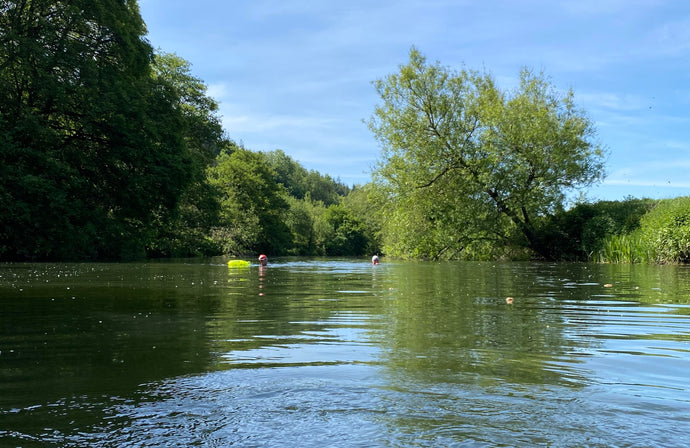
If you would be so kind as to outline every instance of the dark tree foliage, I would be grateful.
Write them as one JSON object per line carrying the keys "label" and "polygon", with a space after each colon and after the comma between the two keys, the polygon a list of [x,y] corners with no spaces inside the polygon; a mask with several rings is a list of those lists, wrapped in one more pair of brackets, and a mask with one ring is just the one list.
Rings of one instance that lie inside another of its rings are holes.
{"label": "dark tree foliage", "polygon": [[168,95],[175,100],[175,109],[182,113],[182,131],[187,149],[196,161],[203,169],[193,171],[196,176],[203,177],[205,168],[220,154],[221,148],[229,141],[224,136],[220,117],[218,113],[218,103],[207,94],[207,87],[202,80],[192,75],[191,64],[175,54],[160,52],[155,55],[153,66],[153,75],[158,84],[165,87],[168,91]]}
{"label": "dark tree foliage", "polygon": [[649,199],[628,198],[622,201],[601,201],[592,203],[588,202],[579,203],[567,210],[561,210],[542,219],[539,228],[539,237],[543,240],[551,258],[563,260],[587,260],[600,251],[607,237],[631,233],[640,227],[640,223],[643,217],[653,208],[657,201]]}
{"label": "dark tree foliage", "polygon": [[95,257],[141,256],[154,224],[165,222],[190,180],[190,158],[179,130],[183,127],[182,115],[173,92],[151,76],[152,49],[144,39],[145,28],[135,0],[1,0],[0,5],[0,199],[3,205],[0,220],[0,257],[7,259],[56,259]]}
{"label": "dark tree foliage", "polygon": [[158,85],[166,89],[170,97],[176,99],[175,108],[182,113],[181,128],[177,130],[183,137],[186,150],[191,161],[189,168],[191,181],[180,198],[175,212],[169,222],[164,222],[156,228],[156,236],[147,246],[147,256],[174,256],[178,257],[208,255],[218,255],[222,250],[210,238],[211,229],[218,225],[220,209],[220,193],[207,182],[206,168],[213,163],[223,147],[229,148],[235,146],[223,133],[216,101],[207,95],[207,88],[203,81],[193,76],[191,72],[191,64],[174,54],[160,53],[155,56],[153,67],[153,75]]}

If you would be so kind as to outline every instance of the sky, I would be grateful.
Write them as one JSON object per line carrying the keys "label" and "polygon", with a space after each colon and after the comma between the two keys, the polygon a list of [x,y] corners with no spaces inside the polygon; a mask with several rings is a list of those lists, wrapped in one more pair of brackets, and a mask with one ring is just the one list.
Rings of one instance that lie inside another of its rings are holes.
{"label": "sky", "polygon": [[219,103],[223,126],[230,138],[254,151],[282,150],[307,169],[330,175],[349,185],[367,183],[382,149],[366,124],[380,101],[372,82],[395,72],[408,61],[410,48],[416,47],[428,60],[457,70],[465,68],[489,72],[504,91],[516,87],[522,67],[544,72],[560,91],[573,90],[576,102],[596,124],[598,142],[606,149],[606,179],[602,184],[582,191],[588,200],[620,200],[630,197],[664,198],[690,195],[690,6],[689,0],[194,0],[138,0],[152,47],[180,56],[191,63],[192,74],[208,85],[208,94]]}

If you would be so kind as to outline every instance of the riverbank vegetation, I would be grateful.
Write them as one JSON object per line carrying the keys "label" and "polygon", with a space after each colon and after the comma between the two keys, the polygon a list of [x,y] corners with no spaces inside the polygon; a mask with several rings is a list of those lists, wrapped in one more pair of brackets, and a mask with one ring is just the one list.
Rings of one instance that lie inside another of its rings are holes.
{"label": "riverbank vegetation", "polygon": [[216,101],[209,96],[204,82],[193,75],[189,62],[173,54],[154,50],[145,39],[145,27],[135,1],[115,2],[104,0],[74,3],[9,0],[0,6],[0,237],[0,260],[63,260],[242,255],[264,252],[275,255],[361,255],[379,253],[394,257],[420,259],[541,259],[613,262],[686,262],[690,260],[690,199],[656,200],[629,198],[622,201],[583,202],[567,207],[567,194],[603,180],[605,153],[585,112],[576,107],[573,92],[559,92],[544,74],[524,70],[515,91],[501,91],[489,74],[468,70],[456,71],[427,61],[414,47],[409,62],[374,84],[381,100],[368,124],[383,148],[370,184],[349,186],[327,175],[307,169],[280,149],[259,153],[233,141],[230,130],[223,130]]}

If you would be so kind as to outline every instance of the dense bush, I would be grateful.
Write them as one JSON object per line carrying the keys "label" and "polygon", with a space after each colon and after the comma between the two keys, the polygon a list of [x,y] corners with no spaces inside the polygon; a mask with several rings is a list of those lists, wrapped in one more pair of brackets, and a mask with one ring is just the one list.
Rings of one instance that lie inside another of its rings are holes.
{"label": "dense bush", "polygon": [[544,218],[540,227],[540,234],[549,248],[552,259],[575,260],[599,260],[602,251],[606,245],[611,245],[614,237],[630,234],[639,228],[641,219],[657,203],[652,199],[644,199],[628,198],[623,201],[601,201],[593,203],[580,203],[567,210],[562,210],[549,217]]}
{"label": "dense bush", "polygon": [[660,201],[657,206],[643,217],[641,221],[641,233],[645,244],[653,248],[656,262],[665,263],[685,263],[690,261],[690,196]]}

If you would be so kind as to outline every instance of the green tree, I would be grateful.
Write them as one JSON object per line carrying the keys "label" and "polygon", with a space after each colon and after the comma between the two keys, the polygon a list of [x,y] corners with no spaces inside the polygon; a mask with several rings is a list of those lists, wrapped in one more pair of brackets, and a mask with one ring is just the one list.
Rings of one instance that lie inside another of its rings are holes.
{"label": "green tree", "polygon": [[381,226],[381,216],[380,212],[381,208],[378,204],[377,190],[372,182],[361,186],[355,186],[347,196],[343,197],[341,204],[361,224],[367,243],[365,249],[365,253],[370,254],[382,253],[380,240]]}
{"label": "green tree", "polygon": [[199,177],[204,177],[204,170],[218,155],[225,141],[220,117],[218,113],[218,103],[208,95],[207,87],[202,80],[192,75],[191,64],[182,58],[172,53],[158,52],[155,56],[153,66],[153,77],[168,90],[171,97],[176,99],[175,107],[183,114],[183,133],[188,151],[198,158],[203,168],[194,173]]}
{"label": "green tree", "polygon": [[322,202],[327,206],[338,204],[341,197],[346,196],[349,192],[349,188],[338,179],[334,179],[327,174],[323,175],[314,170],[310,170],[305,181],[307,185],[306,190],[310,193],[312,200]]}
{"label": "green tree", "polygon": [[279,149],[265,153],[266,158],[269,165],[275,174],[275,179],[276,183],[283,185],[289,195],[298,199],[304,199],[308,191],[308,186],[306,180],[308,175],[308,171],[296,161],[289,156],[282,150]]}
{"label": "green tree", "polygon": [[338,179],[333,179],[327,174],[323,175],[314,170],[308,170],[281,150],[277,150],[265,153],[269,164],[276,174],[275,179],[277,183],[282,184],[290,195],[299,199],[304,199],[308,193],[312,201],[321,201],[327,206],[339,203],[341,197],[345,196],[349,193],[350,189]]}
{"label": "green tree", "polygon": [[287,199],[289,206],[285,221],[292,234],[293,246],[289,252],[292,255],[313,255],[315,252],[315,239],[314,218],[313,213],[314,205],[308,200],[300,199],[290,196]]}
{"label": "green tree", "polygon": [[219,227],[214,230],[214,237],[226,253],[237,254],[244,254],[252,252],[263,252],[277,254],[285,253],[292,245],[290,230],[283,220],[288,209],[284,188],[274,181],[275,174],[270,168],[263,154],[237,147],[233,152],[225,151],[220,154],[216,165],[208,169],[209,183],[221,192],[221,222]]}
{"label": "green tree", "polygon": [[544,257],[550,256],[537,232],[536,219],[557,209],[563,202],[567,190],[592,184],[603,177],[603,152],[593,140],[595,133],[592,122],[575,105],[572,92],[560,94],[543,75],[522,70],[518,89],[508,93],[499,90],[490,76],[467,70],[454,71],[437,64],[427,64],[425,58],[413,47],[408,65],[401,66],[399,72],[377,81],[374,86],[382,99],[368,125],[382,145],[382,156],[374,174],[388,205],[384,213],[384,249],[396,255],[430,258],[455,257],[462,252],[475,251],[483,247],[524,246]]}
{"label": "green tree", "polygon": [[327,229],[325,233],[322,237],[322,242],[326,255],[342,256],[349,255],[354,255],[356,256],[365,254],[368,242],[362,225],[356,217],[351,212],[341,205],[331,205],[326,210],[323,217]]}
{"label": "green tree", "polygon": [[212,228],[218,224],[220,207],[218,190],[209,184],[206,175],[206,169],[213,162],[220,152],[220,148],[233,144],[224,136],[216,101],[208,96],[206,84],[191,74],[191,65],[177,55],[159,52],[155,57],[153,67],[153,79],[175,99],[175,107],[182,115],[180,132],[190,161],[189,170],[191,181],[181,196],[174,214],[168,222],[163,222],[158,229],[157,236],[148,246],[148,254],[158,256],[216,255],[220,250],[209,237]]}
{"label": "green tree", "polygon": [[156,222],[166,222],[190,180],[189,170],[190,158],[178,129],[182,128],[182,116],[176,108],[176,98],[151,77],[152,48],[144,39],[146,31],[135,0],[100,0],[50,1],[46,0],[3,0],[0,4],[0,194],[4,208],[0,218],[0,258],[59,258],[114,257],[142,255]]}

